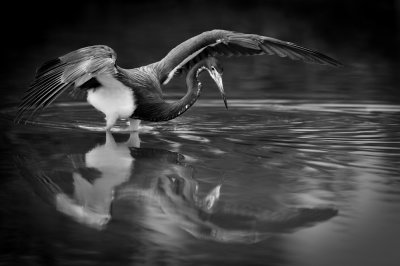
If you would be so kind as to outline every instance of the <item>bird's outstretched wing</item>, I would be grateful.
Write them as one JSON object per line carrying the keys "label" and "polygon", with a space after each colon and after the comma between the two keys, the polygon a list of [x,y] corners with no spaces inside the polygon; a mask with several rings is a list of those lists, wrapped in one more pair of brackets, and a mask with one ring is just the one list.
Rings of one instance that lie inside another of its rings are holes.
{"label": "bird's outstretched wing", "polygon": [[47,106],[66,90],[71,87],[79,87],[98,75],[107,73],[114,74],[117,72],[115,63],[116,59],[116,53],[110,47],[101,45],[87,47],[74,51],[45,63],[38,69],[34,80],[25,94],[19,107],[15,121],[20,122],[26,115],[29,112],[28,118],[35,116],[38,112]]}
{"label": "bird's outstretched wing", "polygon": [[228,57],[233,56],[256,55],[268,54],[269,55],[277,55],[281,57],[287,57],[293,60],[301,60],[308,63],[314,63],[335,66],[342,66],[340,62],[321,53],[292,43],[260,35],[239,33],[230,31],[220,30],[212,30],[198,35],[182,43],[170,51],[158,64],[161,82],[164,84],[168,83],[175,73],[182,70],[186,70],[203,58],[210,56],[224,56]]}

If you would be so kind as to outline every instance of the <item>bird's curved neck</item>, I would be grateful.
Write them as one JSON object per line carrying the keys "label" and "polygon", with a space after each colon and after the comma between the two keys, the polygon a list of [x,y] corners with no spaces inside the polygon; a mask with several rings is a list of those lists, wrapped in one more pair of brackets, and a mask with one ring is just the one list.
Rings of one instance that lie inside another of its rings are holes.
{"label": "bird's curved neck", "polygon": [[188,72],[187,77],[186,75],[187,92],[184,97],[183,97],[177,101],[171,103],[163,100],[150,103],[143,104],[138,106],[133,116],[138,119],[156,122],[161,121],[165,121],[173,119],[179,116],[189,109],[196,101],[200,95],[201,89],[201,84],[198,79],[200,72],[205,69],[204,62],[201,61],[194,65]]}
{"label": "bird's curved neck", "polygon": [[188,73],[186,77],[187,92],[184,97],[177,101],[171,104],[172,106],[171,114],[174,118],[180,115],[186,111],[196,102],[200,95],[202,86],[198,78],[199,74],[205,67],[200,63],[191,68]]}

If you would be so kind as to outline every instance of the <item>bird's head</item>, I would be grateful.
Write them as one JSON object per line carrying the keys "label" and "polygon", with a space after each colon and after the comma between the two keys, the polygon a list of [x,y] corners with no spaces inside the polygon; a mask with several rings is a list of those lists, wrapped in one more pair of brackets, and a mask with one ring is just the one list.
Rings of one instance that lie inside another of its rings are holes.
{"label": "bird's head", "polygon": [[227,101],[223,86],[222,76],[223,72],[223,69],[221,65],[216,58],[212,57],[208,57],[205,62],[205,69],[208,71],[210,75],[217,85],[223,99],[226,108],[228,109]]}

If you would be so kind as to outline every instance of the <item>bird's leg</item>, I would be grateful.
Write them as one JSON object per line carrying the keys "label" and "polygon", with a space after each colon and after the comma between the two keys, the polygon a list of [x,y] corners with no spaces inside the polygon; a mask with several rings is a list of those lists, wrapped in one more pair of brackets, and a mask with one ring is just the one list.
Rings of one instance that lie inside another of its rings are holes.
{"label": "bird's leg", "polygon": [[106,131],[110,131],[110,130],[115,124],[118,118],[118,116],[114,114],[109,114],[105,116],[106,124],[106,128],[105,126]]}
{"label": "bird's leg", "polygon": [[114,138],[111,132],[110,131],[106,131],[106,139],[105,146],[114,147],[118,146],[117,145],[117,143],[116,143]]}
{"label": "bird's leg", "polygon": [[140,144],[141,142],[139,137],[139,133],[137,132],[134,132],[130,133],[129,139],[124,143],[128,146],[126,147],[129,147],[140,148]]}
{"label": "bird's leg", "polygon": [[141,120],[135,119],[129,119],[129,126],[127,128],[128,131],[138,131],[139,129],[139,125],[140,127]]}

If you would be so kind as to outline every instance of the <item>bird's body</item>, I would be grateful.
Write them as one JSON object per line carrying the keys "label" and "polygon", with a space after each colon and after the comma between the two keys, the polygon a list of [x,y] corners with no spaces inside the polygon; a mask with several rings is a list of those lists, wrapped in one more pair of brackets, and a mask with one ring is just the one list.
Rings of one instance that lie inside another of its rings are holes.
{"label": "bird's body", "polygon": [[[337,66],[342,65],[337,61],[320,53],[294,44],[263,36],[252,34],[245,34],[222,30],[212,30],[191,38],[174,48],[160,61],[134,69],[124,69],[116,65],[116,53],[108,46],[98,45],[82,48],[47,62],[38,69],[35,79],[21,102],[16,119],[17,123],[25,118],[34,117],[38,112],[50,104],[62,93],[67,91],[74,95],[86,94],[87,100],[90,104],[105,115],[107,131],[121,118],[129,118],[133,120],[158,121],[164,121],[172,119],[180,115],[190,108],[200,96],[201,86],[199,76],[205,69],[215,81],[222,95],[226,108],[227,104],[222,83],[222,68],[215,57],[230,56],[273,54],[295,60]],[[164,100],[162,89],[172,78],[182,72],[186,73],[187,92],[185,96],[176,102],[171,103]]]}
{"label": "bird's body", "polygon": [[98,110],[105,114],[106,119],[107,123],[107,128],[112,127],[119,118],[129,118],[133,113],[136,108],[135,102],[135,97],[131,88],[128,87],[110,75],[101,75],[97,77],[99,83],[99,87],[89,89],[87,93],[87,101],[94,107]]}

